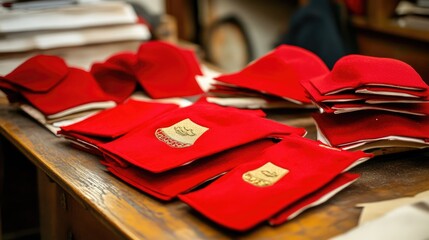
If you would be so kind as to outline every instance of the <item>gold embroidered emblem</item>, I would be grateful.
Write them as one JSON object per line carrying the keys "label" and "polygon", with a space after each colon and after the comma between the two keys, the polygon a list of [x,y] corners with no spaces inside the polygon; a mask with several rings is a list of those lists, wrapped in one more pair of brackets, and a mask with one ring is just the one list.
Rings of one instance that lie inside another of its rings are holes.
{"label": "gold embroidered emblem", "polygon": [[203,135],[208,129],[208,128],[198,125],[188,118],[187,118],[169,127],[165,128],[160,128],[155,131],[155,136],[161,141],[165,143],[171,147],[177,148],[181,148],[188,147],[194,144],[197,139]]}
{"label": "gold embroidered emblem", "polygon": [[246,182],[258,187],[265,187],[273,185],[289,172],[289,170],[277,166],[270,162],[268,162],[262,166],[257,169],[253,170],[247,172],[242,175],[242,179]]}

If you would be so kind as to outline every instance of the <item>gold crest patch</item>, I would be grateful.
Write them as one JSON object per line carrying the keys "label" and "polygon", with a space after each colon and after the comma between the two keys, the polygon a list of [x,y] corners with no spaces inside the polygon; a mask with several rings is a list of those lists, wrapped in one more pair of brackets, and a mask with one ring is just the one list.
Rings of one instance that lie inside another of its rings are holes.
{"label": "gold crest patch", "polygon": [[269,162],[254,170],[249,171],[243,174],[242,177],[244,181],[258,187],[265,187],[273,185],[289,172],[289,170],[277,166],[270,162]]}
{"label": "gold crest patch", "polygon": [[188,118],[187,118],[169,127],[165,128],[160,128],[155,131],[155,136],[161,141],[165,143],[171,147],[177,148],[181,148],[188,147],[194,144],[197,140],[200,137],[209,129],[197,124]]}

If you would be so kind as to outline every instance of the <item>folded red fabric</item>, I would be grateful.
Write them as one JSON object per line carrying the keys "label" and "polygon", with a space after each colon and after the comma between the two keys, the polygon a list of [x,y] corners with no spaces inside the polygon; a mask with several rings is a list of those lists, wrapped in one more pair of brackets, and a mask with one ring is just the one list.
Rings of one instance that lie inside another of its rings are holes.
{"label": "folded red fabric", "polygon": [[331,181],[338,175],[357,162],[373,156],[362,152],[350,152],[329,148],[314,141],[300,137],[284,137],[281,142],[268,149],[260,156],[254,156],[249,163],[240,165],[206,187],[187,194],[179,195],[180,199],[213,221],[228,228],[240,231],[245,231],[270,218],[295,202],[316,191]]}
{"label": "folded red fabric", "polygon": [[313,85],[322,95],[333,94],[343,91],[352,89],[356,89],[363,86],[378,86],[395,88],[399,88],[417,91],[427,91],[428,87],[417,72],[409,65],[399,60],[388,58],[373,57],[360,55],[347,55],[336,62],[330,74],[329,74],[324,78],[315,78],[310,80]]}
{"label": "folded red fabric", "polygon": [[269,220],[270,225],[279,225],[284,223],[294,218],[307,209],[321,204],[325,202],[331,198],[336,194],[357,180],[360,175],[351,173],[342,173],[324,186],[318,190],[299,200],[294,203],[271,218]]}
{"label": "folded red fabric", "polygon": [[65,78],[48,92],[34,92],[22,91],[21,94],[34,106],[45,115],[50,115],[78,106],[89,103],[109,101],[110,99],[101,89],[91,74],[83,70],[75,68],[70,68]]}
{"label": "folded red fabric", "polygon": [[290,134],[305,135],[305,129],[292,127],[232,108],[228,108],[205,104],[196,104],[189,107],[183,108],[168,112],[146,127],[137,129],[114,141],[100,146],[103,151],[117,156],[134,165],[152,172],[163,172],[189,163],[193,161],[237,146],[263,138],[280,136]]}
{"label": "folded red fabric", "polygon": [[[341,94],[325,95],[320,94],[320,92],[312,85],[310,81],[305,81],[301,82],[301,84],[304,88],[308,96],[312,101],[316,103],[325,102],[346,102],[359,101],[365,99],[365,95],[359,94],[354,93],[354,91],[342,92]],[[324,78],[324,76],[322,77],[318,77],[320,78]]]}
{"label": "folded red fabric", "polygon": [[407,137],[417,139],[429,140],[429,117],[409,116],[404,116],[400,114],[381,111],[368,111],[364,112],[360,111],[352,113],[331,115],[333,114],[314,114],[312,115],[319,129],[323,135],[329,142],[333,146],[338,146],[354,142],[366,140],[375,140],[391,136]]}
{"label": "folded red fabric", "polygon": [[425,99],[429,98],[429,90],[418,91],[399,88],[392,87],[366,86],[365,87],[361,87],[355,90],[357,91],[354,92],[359,93],[376,95],[387,96],[394,96],[399,98],[403,97],[408,98],[416,98]]}
{"label": "folded red fabric", "polygon": [[55,56],[45,55],[37,55],[30,58],[21,64],[11,72],[2,79],[14,85],[27,91],[38,92],[46,92],[51,90],[55,86],[61,82],[65,77],[68,74],[69,70],[64,60],[59,57]]}
{"label": "folded red fabric", "polygon": [[394,112],[403,114],[421,116],[429,116],[429,103],[411,103],[379,104],[373,105],[375,104],[359,103],[335,103],[329,106],[326,104],[322,106],[324,111],[328,113],[337,113],[335,114],[347,113],[356,111],[369,110],[374,110]]}
{"label": "folded red fabric", "polygon": [[362,87],[355,90],[343,91],[339,93],[330,95],[323,95],[309,82],[302,82],[302,86],[304,87],[307,94],[310,99],[317,104],[323,103],[327,104],[330,103],[361,102],[365,102],[370,104],[393,103],[423,103],[428,101],[429,97],[429,91],[414,91],[403,89],[394,88],[386,87]]}
{"label": "folded red fabric", "polygon": [[92,153],[96,153],[96,155],[103,155],[98,149],[97,145],[104,143],[106,143],[113,140],[110,138],[104,138],[89,136],[83,134],[71,132],[60,132],[61,136],[70,141],[71,143],[80,145],[81,146],[86,148],[83,150],[89,150],[91,154]]}
{"label": "folded red fabric", "polygon": [[[244,113],[247,113],[252,114],[256,116],[262,117],[266,117],[267,115],[263,110],[259,109],[236,109]],[[218,105],[207,101],[207,96],[203,96],[198,99],[198,100],[193,103],[196,104],[204,104],[213,105],[220,106]]]}
{"label": "folded red fabric", "polygon": [[137,56],[134,52],[119,52],[109,57],[105,62],[108,63],[112,64],[116,69],[121,70],[125,72],[133,73],[134,68],[138,61]]}
{"label": "folded red fabric", "polygon": [[192,51],[183,49],[165,42],[157,41],[151,41],[142,44],[139,48],[137,53],[138,61],[134,69],[135,75],[141,85],[150,97],[155,98],[181,97],[202,94],[203,92],[195,78],[198,75],[202,75],[198,61],[195,55]]}
{"label": "folded red fabric", "polygon": [[216,80],[241,87],[244,87],[261,92],[277,96],[299,103],[310,103],[310,100],[307,98],[303,88],[300,83],[302,81],[307,81],[312,78],[327,74],[330,71],[320,58],[312,52],[296,46],[282,45],[271,52],[250,64],[242,70],[236,73],[230,74],[225,74],[215,78]]}
{"label": "folded red fabric", "polygon": [[108,95],[117,103],[121,103],[131,96],[131,95],[135,90],[137,86],[137,79],[134,74],[133,70],[137,62],[137,56],[133,53],[124,52],[113,55],[109,58],[103,63],[94,63],[91,67],[90,71],[100,86],[103,91]]}
{"label": "folded red fabric", "polygon": [[178,105],[162,103],[148,102],[133,100],[129,100],[113,108],[104,110],[103,111],[84,120],[61,128],[60,134],[66,135],[69,133],[76,133],[89,136],[90,137],[95,137],[113,139],[125,134],[133,129],[146,124],[158,116],[174,109],[178,109]]}
{"label": "folded red fabric", "polygon": [[239,165],[248,161],[248,158],[254,155],[259,155],[265,149],[276,144],[270,139],[263,139],[224,151],[201,160],[172,170],[157,174],[149,172],[134,166],[122,167],[114,160],[113,162],[110,161],[104,162],[108,170],[121,179],[139,189],[153,196],[163,200],[170,200],[179,194],[187,191],[230,170]]}

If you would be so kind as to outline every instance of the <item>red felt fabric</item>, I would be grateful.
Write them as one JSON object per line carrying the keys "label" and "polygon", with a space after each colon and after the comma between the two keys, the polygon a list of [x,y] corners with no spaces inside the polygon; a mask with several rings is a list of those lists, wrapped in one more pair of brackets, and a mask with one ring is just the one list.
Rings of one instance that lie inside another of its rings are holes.
{"label": "red felt fabric", "polygon": [[122,52],[124,53],[119,53],[112,56],[103,63],[94,63],[91,67],[90,71],[104,92],[111,97],[111,99],[118,103],[120,103],[124,101],[131,96],[131,95],[135,90],[137,86],[137,80],[134,74],[133,70],[137,62],[137,57],[135,53]]}
{"label": "red felt fabric", "polygon": [[133,100],[128,100],[128,101],[113,108],[105,110],[82,121],[61,128],[60,134],[76,133],[94,137],[110,138],[111,139],[116,138],[126,133],[139,126],[147,124],[156,117],[167,112],[178,108],[178,105],[172,104],[148,102]]}
{"label": "red felt fabric", "polygon": [[151,41],[142,44],[139,48],[137,54],[138,62],[134,70],[136,78],[149,96],[153,98],[158,98],[179,97],[196,95],[204,93],[195,79],[196,75],[202,75],[198,61],[194,53],[188,50],[183,49],[165,42],[157,41]]}
{"label": "red felt fabric", "polygon": [[402,114],[416,115],[421,116],[429,116],[429,103],[409,103],[381,104],[373,105],[375,104],[357,103],[335,103],[329,106],[324,105],[324,110],[328,113],[337,113],[338,111],[345,110],[347,113],[356,111],[369,110],[374,110],[394,112]]}
{"label": "red felt fabric", "polygon": [[355,89],[362,86],[388,86],[394,88],[401,88],[419,91],[427,91],[428,87],[416,71],[409,65],[404,62],[395,59],[374,57],[359,55],[347,55],[336,62],[330,74],[329,74],[324,78],[315,78],[310,80],[313,85],[322,95],[331,94],[349,89]]}
{"label": "red felt fabric", "polygon": [[[248,113],[253,115],[262,117],[266,117],[267,115],[263,110],[259,109],[235,109],[244,113]],[[208,102],[206,96],[202,96],[193,104],[203,104],[214,105],[219,106],[219,105],[212,103]],[[231,108],[230,106],[229,108]]]}
{"label": "red felt fabric", "polygon": [[429,90],[420,91],[416,91],[398,88],[392,87],[388,87],[368,86],[364,86],[366,87],[361,87],[355,90],[358,93],[363,90],[365,90],[373,92],[374,93],[366,93],[369,94],[385,96],[392,96],[401,97],[401,95],[409,95],[404,97],[427,99],[429,96]]}
{"label": "red felt fabric", "polygon": [[[254,156],[248,163],[240,165],[205,188],[183,195],[179,195],[180,199],[213,221],[225,227],[239,231],[245,231],[270,218],[295,202],[316,191],[332,180],[352,164],[362,158],[367,158],[371,156],[362,152],[350,152],[321,147],[319,143],[305,138],[291,136],[285,138],[278,144],[268,149],[260,156]],[[257,187],[243,180],[243,175],[247,172],[256,169],[269,162],[290,171],[273,185],[266,187]]]}
{"label": "red felt fabric", "polygon": [[[362,87],[355,90],[358,91],[365,89],[372,91],[374,91],[374,94],[357,93],[353,90],[340,92],[340,93],[329,95],[323,95],[309,82],[302,82],[302,86],[304,87],[306,92],[308,96],[313,102],[320,103],[340,103],[362,101],[360,102],[376,103],[382,101],[385,103],[391,102],[394,103],[404,102],[417,103],[422,103],[429,100],[428,91],[414,91],[402,89],[395,88],[381,87]],[[404,93],[411,95],[407,97],[405,96],[397,96],[391,94]],[[391,93],[393,93],[388,95],[380,92],[381,91]]]}
{"label": "red felt fabric", "polygon": [[59,57],[55,56],[45,55],[37,55],[30,58],[21,64],[11,72],[5,76],[4,75],[4,80],[27,91],[38,92],[45,92],[49,91],[63,80],[68,73],[69,70],[64,60]]}
{"label": "red felt fabric", "polygon": [[302,103],[310,103],[310,101],[306,96],[303,88],[299,83],[303,81],[307,81],[312,78],[322,75],[327,74],[329,70],[319,57],[309,51],[296,46],[282,45],[271,52],[250,64],[242,70],[236,73],[230,74],[225,74],[215,78],[217,80],[226,83],[259,91],[265,93],[270,94],[288,99],[292,99]]}
{"label": "red felt fabric", "polygon": [[240,146],[205,158],[201,160],[172,170],[157,174],[149,172],[134,166],[121,167],[115,162],[104,162],[108,170],[121,179],[135,187],[149,194],[162,200],[170,200],[179,194],[187,191],[207,181],[220,175],[241,164],[246,162],[255,155],[259,155],[263,150],[275,144],[271,139],[263,139]]}
{"label": "red felt fabric", "polygon": [[125,72],[127,72],[132,73],[136,64],[137,64],[138,59],[136,54],[132,52],[122,52],[112,55],[104,62],[112,64],[114,66],[119,70],[119,69]]}
{"label": "red felt fabric", "polygon": [[344,92],[340,94],[327,95],[323,95],[316,89],[314,87],[310,82],[311,81],[303,81],[301,83],[309,97],[312,101],[317,102],[346,102],[363,100],[365,97],[360,94],[356,94],[353,92]]}
{"label": "red felt fabric", "polygon": [[[98,149],[97,145],[111,141],[112,141],[112,138],[106,138],[90,136],[84,134],[73,132],[68,132],[60,130],[57,134],[60,134],[65,138],[71,141],[78,142],[84,145],[89,148],[93,148],[98,151]],[[101,152],[97,154],[102,156]]]}
{"label": "red felt fabric", "polygon": [[73,107],[88,103],[95,102],[108,101],[110,99],[101,89],[90,73],[80,69],[74,68],[69,68],[69,71],[66,77],[58,84],[47,93],[39,93],[23,91],[21,93],[30,103],[45,115],[51,115]]}
{"label": "red felt fabric", "polygon": [[[178,167],[196,160],[258,139],[283,135],[292,134],[305,135],[305,130],[301,128],[296,128],[292,127],[254,115],[242,112],[236,109],[220,107],[215,105],[201,104],[196,104],[189,107],[177,109],[164,115],[145,127],[137,129],[114,141],[100,146],[103,151],[113,154],[141,168],[157,173],[169,170]],[[175,124],[189,118],[193,122],[208,129],[191,146],[180,148],[172,147],[165,142],[158,139],[156,133],[159,129],[171,127]]]}
{"label": "red felt fabric", "polygon": [[301,199],[284,209],[273,217],[269,219],[270,225],[279,225],[284,223],[292,219],[296,214],[305,209],[311,204],[315,203],[320,199],[324,197],[332,192],[337,191],[337,189],[341,188],[357,180],[360,175],[351,173],[342,173],[324,186],[318,190]]}
{"label": "red felt fabric", "polygon": [[312,115],[318,127],[323,134],[329,141],[331,145],[335,146],[366,139],[376,139],[391,136],[398,136],[422,139],[429,139],[429,117],[411,116],[405,116],[400,114],[381,111],[360,111],[352,113],[332,115],[333,114],[314,114]]}

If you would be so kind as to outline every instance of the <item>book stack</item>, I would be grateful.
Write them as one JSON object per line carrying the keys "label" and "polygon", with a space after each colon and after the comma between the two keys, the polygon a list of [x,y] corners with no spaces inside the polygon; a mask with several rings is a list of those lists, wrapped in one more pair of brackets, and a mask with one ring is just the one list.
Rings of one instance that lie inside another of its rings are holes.
{"label": "book stack", "polygon": [[319,107],[321,114],[313,114],[318,130],[318,139],[326,144],[344,149],[373,151],[390,148],[424,148],[429,146],[429,87],[412,67],[405,63],[394,59],[373,57],[358,55],[349,55],[338,60],[331,72],[322,77],[312,79],[303,85],[312,101]]}
{"label": "book stack", "polygon": [[415,2],[403,1],[399,2],[394,12],[400,17],[397,18],[397,22],[400,27],[417,29],[418,30],[429,31],[429,0],[419,0]]}
{"label": "book stack", "polygon": [[224,74],[217,77],[208,93],[207,101],[213,103],[225,106],[232,106],[242,108],[313,108],[310,99],[308,99],[300,82],[323,75],[329,71],[326,66],[317,55],[309,51],[299,47],[286,45],[281,45],[266,55],[256,60],[240,71],[232,74]]}
{"label": "book stack", "polygon": [[148,40],[151,36],[148,26],[140,20],[134,11],[131,5],[124,2],[108,2],[102,1],[80,2],[72,0],[40,0],[42,1],[17,2],[4,3],[0,10],[0,52],[15,52],[28,51],[36,49],[40,50],[63,47],[80,46],[90,44],[104,43],[131,40]]}

